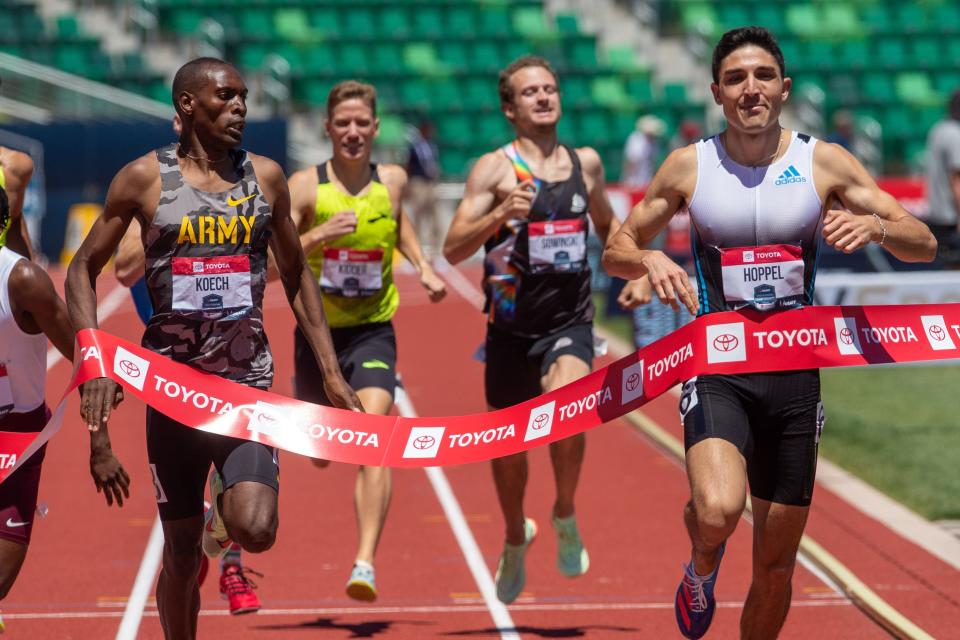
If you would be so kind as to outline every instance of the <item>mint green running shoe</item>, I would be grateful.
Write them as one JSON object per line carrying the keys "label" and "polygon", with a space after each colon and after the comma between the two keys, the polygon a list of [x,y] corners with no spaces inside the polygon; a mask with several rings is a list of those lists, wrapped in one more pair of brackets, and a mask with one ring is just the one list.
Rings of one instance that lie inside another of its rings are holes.
{"label": "mint green running shoe", "polygon": [[557,566],[560,572],[567,577],[575,577],[585,574],[588,570],[590,565],[589,556],[583,544],[576,525],[575,515],[564,518],[558,518],[554,515],[551,521],[558,536],[558,543]]}
{"label": "mint green running shoe", "polygon": [[538,531],[536,523],[532,518],[526,518],[524,523],[525,531],[525,542],[521,545],[513,545],[505,543],[503,552],[500,557],[495,579],[497,596],[499,600],[505,604],[509,604],[516,600],[525,585],[525,572],[524,557],[528,548],[536,536]]}

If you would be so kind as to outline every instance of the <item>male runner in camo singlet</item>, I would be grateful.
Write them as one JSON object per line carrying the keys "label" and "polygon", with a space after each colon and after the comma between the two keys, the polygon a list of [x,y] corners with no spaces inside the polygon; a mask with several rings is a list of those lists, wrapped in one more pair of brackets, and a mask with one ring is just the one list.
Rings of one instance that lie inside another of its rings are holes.
{"label": "male runner in camo singlet", "polygon": [[[183,65],[173,80],[173,99],[183,127],[179,142],[148,153],[123,168],[110,185],[104,211],[81,246],[69,270],[67,292],[75,328],[97,327],[94,285],[97,275],[115,250],[130,220],[136,216],[145,230],[146,276],[155,312],[144,334],[142,345],[162,355],[243,384],[266,389],[272,382],[273,362],[263,329],[262,299],[266,278],[269,240],[291,306],[321,365],[324,387],[335,406],[359,410],[360,403],[339,372],[321,304],[318,286],[306,264],[289,212],[289,196],[282,171],[276,162],[239,150],[245,120],[247,88],[235,67],[217,59],[201,58]],[[163,565],[156,593],[163,629],[168,638],[195,638],[199,604],[198,575],[201,536],[208,554],[219,555],[233,540],[250,552],[261,552],[273,546],[277,525],[278,462],[275,450],[257,443],[192,430],[148,408],[147,417],[148,452],[165,536]],[[104,377],[87,383],[81,397],[81,413],[90,430],[105,428],[116,383]],[[219,472],[211,483],[212,510],[204,527],[203,490],[211,461]]]}

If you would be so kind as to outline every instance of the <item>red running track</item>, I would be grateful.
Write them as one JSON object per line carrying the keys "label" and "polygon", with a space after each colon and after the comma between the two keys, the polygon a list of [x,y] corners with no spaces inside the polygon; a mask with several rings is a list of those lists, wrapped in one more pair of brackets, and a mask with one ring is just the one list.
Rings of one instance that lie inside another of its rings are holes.
{"label": "red running track", "polygon": [[[579,524],[591,555],[591,571],[578,579],[563,578],[555,568],[556,542],[548,522],[554,492],[547,453],[532,451],[526,507],[542,528],[528,555],[526,592],[507,611],[510,629],[498,629],[432,484],[423,470],[395,471],[393,504],[377,557],[378,602],[368,607],[348,599],[342,591],[352,563],[356,537],[352,500],[355,469],[342,464],[319,470],[309,460],[289,453],[282,456],[280,530],[275,548],[245,561],[263,574],[258,592],[265,608],[257,615],[230,617],[218,596],[215,572],[203,587],[199,637],[298,638],[321,634],[325,638],[492,638],[503,637],[678,638],[671,601],[690,547],[680,517],[688,491],[683,469],[626,422],[619,420],[590,432],[578,503]],[[112,417],[111,431],[114,447],[132,477],[132,496],[122,509],[107,508],[87,472],[87,438],[73,397],[65,426],[49,447],[40,494],[50,513],[37,524],[31,549],[17,584],[1,607],[10,638],[115,638],[155,520],[154,494],[145,456],[142,403],[130,398]],[[893,605],[936,637],[950,637],[960,621],[958,573],[820,487],[808,531]],[[483,410],[482,365],[471,357],[483,336],[483,317],[466,297],[454,289],[444,302],[431,306],[412,276],[398,276],[403,303],[395,321],[399,340],[399,368],[412,406],[424,416]],[[886,634],[839,593],[802,565],[794,578],[794,602],[782,638],[884,638]],[[502,545],[502,524],[487,463],[443,469],[490,578]],[[709,638],[736,638],[740,608],[749,584],[751,527],[744,521],[729,544],[717,591],[720,607]],[[293,318],[278,283],[266,295],[267,325],[276,361],[275,392],[291,394]],[[139,340],[142,327],[127,299],[101,326],[126,339]],[[647,414],[677,435],[679,429],[672,397],[648,405]],[[152,587],[137,638],[162,638]],[[50,401],[57,399],[71,371],[62,360],[48,371]],[[101,287],[107,295],[114,285],[105,281]]]}

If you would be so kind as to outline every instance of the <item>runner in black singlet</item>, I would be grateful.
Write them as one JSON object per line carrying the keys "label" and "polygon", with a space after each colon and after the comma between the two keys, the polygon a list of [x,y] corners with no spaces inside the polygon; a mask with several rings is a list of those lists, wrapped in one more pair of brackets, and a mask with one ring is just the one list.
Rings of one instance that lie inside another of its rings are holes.
{"label": "runner in black singlet", "polygon": [[[578,379],[590,372],[593,356],[593,308],[586,251],[589,215],[602,242],[619,227],[605,192],[603,167],[597,152],[588,147],[572,149],[557,142],[557,123],[562,112],[556,74],[544,59],[528,55],[510,64],[499,76],[500,106],[516,132],[516,140],[480,158],[468,176],[464,199],[459,206],[445,241],[444,255],[452,264],[462,261],[484,246],[487,324],[485,384],[487,402],[491,410],[511,406]],[[527,475],[526,453],[493,460],[493,472],[506,526],[506,542],[497,573],[497,596],[505,603],[513,602],[525,584],[524,553],[537,530],[534,521],[524,516],[523,499]],[[585,438],[582,434],[550,444],[557,494],[552,520],[559,538],[557,564],[562,574],[572,577],[586,573],[590,562],[574,520],[574,497],[585,447]],[[555,409],[542,406],[544,414]]]}
{"label": "runner in black singlet", "polygon": [[[263,329],[262,297],[266,280],[268,241],[294,312],[319,361],[327,394],[335,406],[359,410],[361,405],[340,374],[321,304],[319,288],[307,265],[289,212],[290,202],[283,171],[272,160],[239,150],[246,114],[246,87],[235,67],[217,59],[201,58],[183,65],[174,78],[172,96],[183,127],[179,142],[142,156],[120,171],[111,184],[103,212],[81,246],[68,272],[67,295],[75,329],[97,327],[94,283],[134,216],[145,229],[146,278],[155,312],[141,341],[145,347],[182,363],[253,387],[268,388],[272,381],[273,362]],[[201,537],[206,551],[217,554],[234,540],[246,550],[259,553],[271,547],[277,534],[277,453],[261,444],[192,430],[148,408],[148,450],[165,537],[162,569],[156,591],[163,630],[169,638],[195,638],[199,596],[197,584]],[[90,430],[105,429],[117,384],[102,377],[86,384],[81,395],[81,413]],[[218,470],[211,482],[211,516],[204,528],[203,488],[211,461]]]}
{"label": "runner in black singlet", "polygon": [[[858,161],[842,148],[781,127],[778,117],[791,89],[782,53],[771,33],[761,27],[745,27],[725,33],[714,50],[711,89],[716,103],[722,106],[727,126],[724,133],[673,152],[655,176],[643,199],[608,245],[602,261],[610,273],[623,277],[648,276],[660,300],[676,307],[681,303],[693,314],[749,308],[764,313],[811,305],[821,238],[847,254],[874,241],[902,261],[931,261],[937,245],[930,231],[879,188]],[[752,582],[740,620],[741,638],[776,638],[790,606],[792,575],[813,492],[818,444],[823,424],[818,370],[732,375],[705,375],[685,382],[680,402],[691,496],[683,515],[692,543],[692,557],[675,595],[675,615],[682,634],[695,639],[707,633],[716,609],[714,586],[727,539],[731,536],[744,509],[747,484],[752,495],[754,534]],[[683,205],[689,207],[699,300],[684,270],[662,252],[645,248]],[[733,363],[725,333],[711,339],[707,329],[707,353]],[[756,349],[781,349],[782,357],[790,357],[784,344],[769,342]],[[750,350],[744,346],[737,359],[746,360]],[[725,326],[736,332],[736,322]]]}

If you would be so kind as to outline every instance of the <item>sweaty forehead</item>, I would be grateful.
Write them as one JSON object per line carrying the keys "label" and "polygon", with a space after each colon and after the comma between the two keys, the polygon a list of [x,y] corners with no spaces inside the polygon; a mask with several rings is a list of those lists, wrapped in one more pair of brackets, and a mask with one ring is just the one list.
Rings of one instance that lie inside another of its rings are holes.
{"label": "sweaty forehead", "polygon": [[763,67],[769,67],[779,71],[779,66],[773,55],[769,52],[761,47],[754,45],[745,45],[734,50],[723,59],[720,65],[719,71],[720,75],[738,70],[748,70],[757,69]]}
{"label": "sweaty forehead", "polygon": [[351,98],[338,103],[333,110],[333,118],[371,118],[373,115],[372,109],[366,101],[359,97],[357,98]]}

